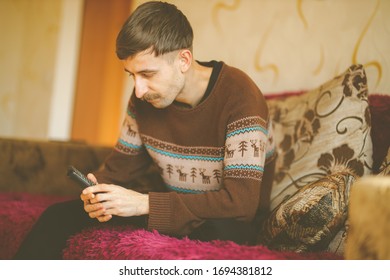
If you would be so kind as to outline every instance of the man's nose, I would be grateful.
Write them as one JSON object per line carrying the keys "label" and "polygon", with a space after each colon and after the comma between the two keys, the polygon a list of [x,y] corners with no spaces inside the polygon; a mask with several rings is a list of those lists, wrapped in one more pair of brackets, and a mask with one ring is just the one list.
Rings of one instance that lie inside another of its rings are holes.
{"label": "man's nose", "polygon": [[136,78],[135,81],[135,91],[136,97],[140,99],[146,94],[148,89],[147,86],[146,82],[144,80],[140,78]]}

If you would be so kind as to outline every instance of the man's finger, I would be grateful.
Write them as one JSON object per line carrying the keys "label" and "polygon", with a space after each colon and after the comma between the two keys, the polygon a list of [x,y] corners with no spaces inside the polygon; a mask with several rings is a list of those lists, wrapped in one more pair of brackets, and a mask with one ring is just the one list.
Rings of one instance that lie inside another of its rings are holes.
{"label": "man's finger", "polygon": [[99,184],[97,185],[92,186],[85,188],[82,192],[82,194],[86,195],[92,193],[105,192],[109,191],[109,186],[105,184]]}
{"label": "man's finger", "polygon": [[109,221],[112,217],[112,215],[104,215],[97,218],[100,222],[105,222]]}

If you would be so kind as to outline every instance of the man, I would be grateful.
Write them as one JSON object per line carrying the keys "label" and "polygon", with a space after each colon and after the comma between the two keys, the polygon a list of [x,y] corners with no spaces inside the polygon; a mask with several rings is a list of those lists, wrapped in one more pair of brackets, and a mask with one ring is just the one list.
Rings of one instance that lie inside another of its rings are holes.
{"label": "man", "polygon": [[[87,176],[97,184],[83,190],[81,196],[84,210],[78,200],[50,206],[40,218],[18,252],[16,258],[60,258],[67,238],[95,221],[104,222],[135,223],[140,226],[174,236],[186,236],[202,240],[220,239],[231,240],[241,244],[253,244],[256,236],[256,224],[262,212],[267,210],[273,173],[274,155],[271,127],[268,111],[263,95],[253,81],[241,71],[222,62],[199,62],[194,59],[192,50],[193,32],[187,18],[172,4],[153,1],[140,5],[125,23],[117,38],[117,56],[123,63],[124,69],[134,80],[134,91],[131,97],[119,139],[113,151],[106,160],[102,169]],[[164,191],[158,191],[162,186],[149,185],[150,191],[141,193],[134,188],[124,188],[146,172],[152,163],[157,166],[164,185]]]}

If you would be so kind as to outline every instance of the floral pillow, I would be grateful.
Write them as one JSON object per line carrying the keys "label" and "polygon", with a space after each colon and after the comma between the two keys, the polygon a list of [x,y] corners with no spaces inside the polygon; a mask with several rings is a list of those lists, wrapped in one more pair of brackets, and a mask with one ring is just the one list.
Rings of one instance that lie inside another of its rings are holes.
{"label": "floral pillow", "polygon": [[356,177],[351,173],[345,172],[339,172],[325,177],[302,188],[292,196],[280,204],[274,209],[264,224],[262,229],[259,234],[257,242],[275,250],[281,250],[301,252],[317,251],[327,249],[329,245],[345,224],[347,217],[348,206],[350,189]]}
{"label": "floral pillow", "polygon": [[366,75],[362,65],[352,65],[345,72],[315,89],[296,96],[290,96],[268,100],[269,107],[274,126],[274,135],[278,157],[276,161],[276,168],[271,197],[271,210],[275,208],[302,188],[310,183],[314,182],[330,174],[344,171],[354,173],[357,177],[367,174],[371,174],[372,160],[372,143],[370,135],[371,119],[368,103],[368,92]]}

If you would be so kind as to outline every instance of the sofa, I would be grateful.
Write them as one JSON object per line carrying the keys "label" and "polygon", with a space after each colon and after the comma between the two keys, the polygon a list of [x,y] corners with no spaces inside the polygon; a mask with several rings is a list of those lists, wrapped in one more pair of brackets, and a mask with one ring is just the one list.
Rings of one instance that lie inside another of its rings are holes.
{"label": "sofa", "polygon": [[[266,94],[273,124],[277,154],[276,169],[271,195],[271,212],[259,226],[258,243],[252,246],[240,245],[233,242],[216,240],[207,242],[167,236],[155,231],[149,231],[131,226],[119,226],[104,224],[86,229],[70,237],[63,253],[63,259],[163,259],[176,260],[195,259],[199,260],[218,259],[260,259],[277,260],[296,259],[305,260],[309,259],[336,260],[351,258],[390,258],[387,253],[379,255],[372,249],[369,254],[356,254],[364,247],[367,253],[367,244],[358,245],[360,241],[349,241],[349,236],[358,230],[350,212],[355,197],[359,197],[359,192],[354,195],[355,186],[367,181],[384,185],[384,189],[390,189],[388,178],[390,171],[390,94],[369,93],[365,71],[363,65],[353,65],[344,72],[314,89],[296,92]],[[80,187],[66,176],[68,166],[72,164],[85,173],[98,169],[112,147],[95,146],[80,142],[71,142],[7,138],[0,138],[0,259],[11,259],[21,242],[44,209],[54,203],[79,197]],[[144,182],[159,181],[158,171],[152,166],[150,171],[134,182],[142,193]],[[376,187],[368,188],[364,183],[360,193],[377,192]],[[357,209],[364,209],[364,205],[357,205]],[[364,195],[368,202],[370,196]]]}

